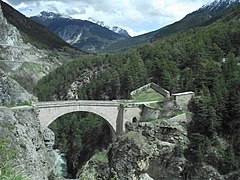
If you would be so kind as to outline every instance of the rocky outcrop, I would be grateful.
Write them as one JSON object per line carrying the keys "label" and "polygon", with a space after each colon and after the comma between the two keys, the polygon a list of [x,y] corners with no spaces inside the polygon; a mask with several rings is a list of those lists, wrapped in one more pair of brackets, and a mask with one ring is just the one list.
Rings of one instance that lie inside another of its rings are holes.
{"label": "rocky outcrop", "polygon": [[[91,179],[98,179],[98,177],[109,179],[109,177],[114,179],[115,178],[122,180],[126,179],[131,180],[138,180],[179,179],[183,179],[183,174],[187,161],[184,156],[184,150],[188,147],[189,141],[187,137],[187,129],[186,127],[189,122],[189,119],[185,113],[167,120],[159,120],[159,122],[151,123],[128,123],[126,126],[127,133],[116,140],[109,148],[108,157],[108,164],[100,165],[91,159],[84,167],[80,177],[86,176]],[[105,172],[103,176],[101,172]]]}
{"label": "rocky outcrop", "polygon": [[112,149],[109,154],[109,161],[113,178],[115,176],[121,179],[129,179],[133,180],[138,179],[151,179],[160,180],[169,179],[173,180],[188,179],[211,179],[218,180],[225,179],[214,167],[204,164],[193,164],[186,159],[184,155],[185,150],[188,148],[189,142],[187,131],[187,127],[191,119],[191,115],[182,114],[166,120],[155,121],[155,123],[129,123],[126,128],[129,132],[125,135],[119,138],[113,145]]}
{"label": "rocky outcrop", "polygon": [[146,174],[149,168],[151,158],[153,157],[154,151],[156,147],[155,145],[151,144],[149,144],[147,138],[142,135],[138,132],[131,131],[124,136],[114,144],[111,151],[110,152],[110,162],[111,172],[113,177],[116,176],[121,179],[139,179],[140,176],[150,176]]}
{"label": "rocky outcrop", "polygon": [[24,40],[23,36],[17,28],[8,22],[2,11],[1,2],[0,5],[0,30],[1,28],[0,35],[0,55],[1,69],[5,72],[16,78],[18,82],[25,85],[25,87],[31,90],[32,86],[37,83],[38,80],[47,74],[51,70],[57,66],[53,64],[55,63],[50,62],[49,53],[48,51],[38,49],[31,44],[31,43]]}
{"label": "rocky outcrop", "polygon": [[101,152],[98,152],[94,154],[91,158],[83,167],[78,173],[77,177],[79,177],[79,179],[95,180],[96,179],[109,179],[110,173],[108,166],[108,159],[105,151]]}
{"label": "rocky outcrop", "polygon": [[18,45],[22,45],[23,43],[23,41],[21,37],[20,38],[20,33],[18,31],[15,27],[10,25],[7,21],[3,14],[1,4],[0,5],[0,25],[1,29],[0,34],[1,39],[0,40],[0,44]]}
{"label": "rocky outcrop", "polygon": [[188,166],[188,170],[187,173],[184,173],[184,178],[188,180],[195,179],[203,179],[220,180],[231,180],[236,178],[225,178],[220,174],[219,173],[215,168],[209,165],[204,164],[200,164],[198,165],[192,166],[190,169]]}
{"label": "rocky outcrop", "polygon": [[[66,99],[78,99],[78,90],[83,86],[90,83],[90,80],[95,77],[99,74],[107,70],[110,67],[107,65],[103,65],[99,67],[95,67],[91,69],[85,69],[77,79],[73,82],[68,90]],[[66,97],[62,96],[64,97],[60,97],[60,99],[64,99]]]}
{"label": "rocky outcrop", "polygon": [[30,94],[17,83],[16,81],[9,77],[0,69],[0,105],[18,104],[21,103],[33,101],[37,101],[37,98]]}
{"label": "rocky outcrop", "polygon": [[[161,120],[156,120],[152,122],[138,123],[128,123],[126,126],[127,133],[119,138],[109,147],[108,158],[108,163],[104,163],[104,165],[92,159],[88,162],[80,172],[80,177],[87,177],[87,179],[109,179],[109,177],[113,179],[127,180],[160,180],[169,179],[173,180],[190,179],[211,179],[218,180],[225,179],[214,167],[204,164],[193,164],[186,159],[184,155],[189,145],[189,141],[188,137],[187,128],[191,119],[191,114],[186,114],[184,113],[169,119]],[[236,177],[236,174],[232,174],[228,176]],[[225,178],[230,179],[232,178]]]}
{"label": "rocky outcrop", "polygon": [[49,142],[49,138],[45,137],[50,137],[51,141],[53,140],[52,136],[52,132],[50,130],[43,132],[40,127],[40,124],[37,118],[37,114],[34,108],[31,107],[19,108],[16,107],[11,109],[2,107],[0,110],[0,138],[7,137],[12,147],[16,152],[16,156],[14,159],[14,168],[26,176],[30,179],[43,180],[47,180],[49,175],[54,171],[54,156],[53,152],[48,143],[46,148],[46,142]]}
{"label": "rocky outcrop", "polygon": [[137,124],[133,123],[126,125],[129,132],[114,144],[112,150],[110,154],[111,159],[110,162],[113,173],[114,171],[120,179],[139,179],[144,176],[146,180],[150,178],[155,179],[180,179],[182,176],[182,172],[186,163],[183,153],[189,143],[187,136],[186,128],[182,126],[187,123],[187,119],[185,113],[174,119],[174,123],[171,119],[164,121],[162,121],[157,124],[143,123]]}
{"label": "rocky outcrop", "polygon": [[45,144],[46,148],[48,151],[52,151],[53,149],[54,144],[55,140],[55,135],[53,131],[48,128],[46,129],[45,129],[43,133],[43,137]]}

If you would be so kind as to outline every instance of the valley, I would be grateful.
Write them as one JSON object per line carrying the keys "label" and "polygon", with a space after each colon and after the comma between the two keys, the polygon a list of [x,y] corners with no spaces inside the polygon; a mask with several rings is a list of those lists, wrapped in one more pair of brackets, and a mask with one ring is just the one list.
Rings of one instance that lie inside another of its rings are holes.
{"label": "valley", "polygon": [[[134,37],[124,37],[108,28],[100,22],[75,19],[55,13],[44,12],[39,16],[28,18],[0,0],[0,153],[0,179],[24,180],[103,179],[159,180],[164,179],[188,180],[193,179],[236,180],[240,177],[240,80],[240,6],[238,0],[216,0],[187,15],[181,20],[152,32]],[[55,171],[56,150],[65,156],[65,172],[62,177]],[[42,26],[34,21],[41,21]]]}

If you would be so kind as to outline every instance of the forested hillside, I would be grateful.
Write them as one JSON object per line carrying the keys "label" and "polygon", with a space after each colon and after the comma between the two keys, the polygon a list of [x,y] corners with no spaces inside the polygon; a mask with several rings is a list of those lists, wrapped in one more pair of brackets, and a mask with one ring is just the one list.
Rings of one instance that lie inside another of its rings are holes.
{"label": "forested hillside", "polygon": [[184,33],[178,33],[170,37],[150,43],[128,52],[109,55],[103,55],[89,56],[73,61],[51,73],[46,77],[41,80],[35,88],[35,92],[40,100],[66,99],[68,91],[72,83],[78,79],[87,70],[92,70],[97,67],[104,66],[103,70],[95,74],[78,89],[78,95],[79,99],[108,99],[127,98],[130,91],[148,82],[152,81],[173,92],[188,91],[193,90],[196,94],[196,98],[194,98],[190,109],[193,113],[193,120],[189,128],[189,136],[191,143],[187,152],[185,152],[190,164],[198,165],[203,162],[212,165],[222,174],[226,174],[230,172],[239,170],[240,164],[240,64],[239,56],[240,52],[240,6],[237,6],[232,12],[227,14],[220,20],[208,26],[192,29]]}
{"label": "forested hillside", "polygon": [[187,15],[182,19],[178,21],[166,26],[154,31],[127,39],[121,40],[111,45],[102,51],[105,52],[112,52],[125,51],[130,48],[136,47],[143,44],[147,42],[151,42],[155,41],[159,39],[168,37],[176,33],[183,32],[185,32],[192,28],[197,27],[203,27],[215,22],[220,19],[224,16],[224,14],[231,12],[236,4],[240,2],[236,1],[231,1],[231,5],[227,5],[227,4],[224,0],[222,1],[215,1],[215,3],[210,4],[199,9]]}

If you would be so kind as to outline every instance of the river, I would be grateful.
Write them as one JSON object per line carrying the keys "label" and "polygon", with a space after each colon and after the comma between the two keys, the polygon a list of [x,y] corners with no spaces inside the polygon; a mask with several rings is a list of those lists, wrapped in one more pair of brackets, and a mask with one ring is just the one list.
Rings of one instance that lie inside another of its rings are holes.
{"label": "river", "polygon": [[56,175],[59,176],[63,177],[67,177],[67,164],[66,160],[65,155],[61,153],[58,149],[56,149],[54,150],[55,160],[55,167]]}

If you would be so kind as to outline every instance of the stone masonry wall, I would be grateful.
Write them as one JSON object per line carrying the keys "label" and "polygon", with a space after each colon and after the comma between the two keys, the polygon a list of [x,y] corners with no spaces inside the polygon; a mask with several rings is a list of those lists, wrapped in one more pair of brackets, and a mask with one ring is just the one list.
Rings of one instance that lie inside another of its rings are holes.
{"label": "stone masonry wall", "polygon": [[135,90],[130,93],[130,94],[132,98],[135,94],[140,92],[148,88],[152,88],[153,89],[165,97],[170,97],[170,92],[154,83],[150,83],[148,84],[147,84]]}
{"label": "stone masonry wall", "polygon": [[188,109],[187,105],[188,107],[189,102],[194,95],[194,93],[192,92],[183,92],[185,93],[180,93],[174,94],[172,95],[175,101],[177,107],[181,110],[186,110]]}
{"label": "stone masonry wall", "polygon": [[154,83],[151,83],[151,88],[153,88],[153,89],[161,94],[165,97],[170,97],[170,92],[163,88],[162,88]]}

